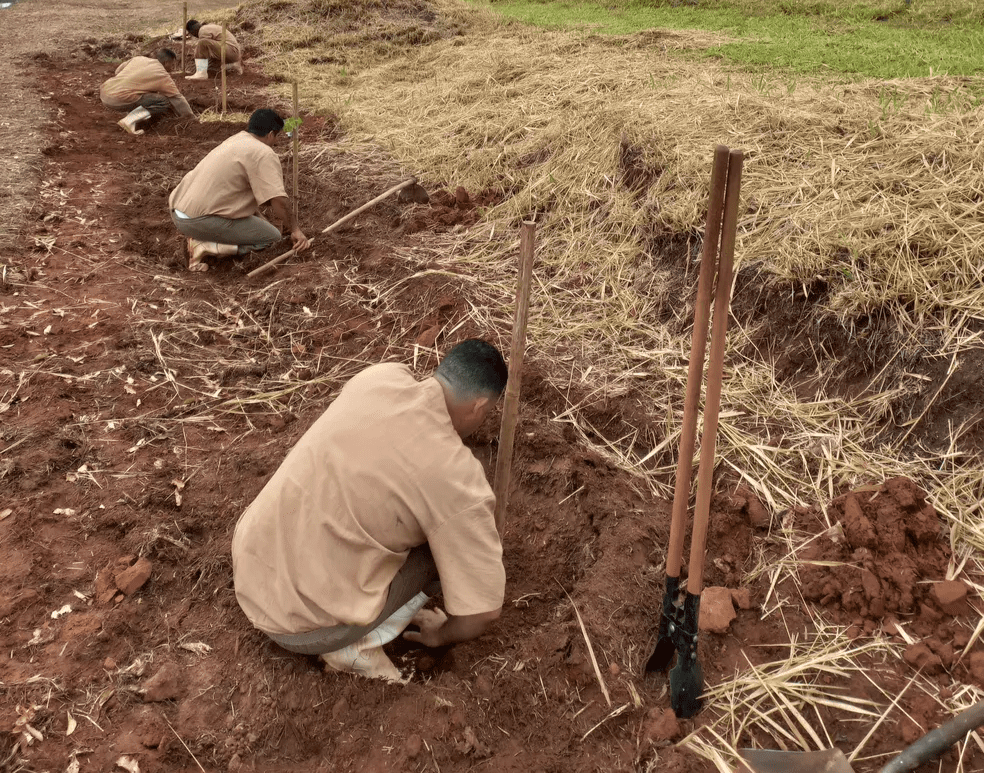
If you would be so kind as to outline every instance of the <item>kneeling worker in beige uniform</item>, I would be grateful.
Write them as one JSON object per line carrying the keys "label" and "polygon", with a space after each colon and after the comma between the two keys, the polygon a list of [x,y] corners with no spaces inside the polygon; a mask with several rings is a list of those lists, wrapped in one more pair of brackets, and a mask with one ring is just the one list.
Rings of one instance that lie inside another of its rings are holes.
{"label": "kneeling worker in beige uniform", "polygon": [[[231,547],[237,600],[252,624],[288,651],[319,655],[333,669],[396,680],[402,676],[381,648],[412,623],[420,628],[403,636],[433,648],[479,637],[501,613],[505,580],[501,545],[494,519],[494,495],[479,461],[461,441],[480,426],[506,386],[507,368],[496,347],[474,338],[452,348],[432,376],[418,382],[405,364],[387,363],[369,367],[350,380],[322,416],[304,434],[238,522]],[[447,613],[421,608],[440,589]]]}
{"label": "kneeling worker in beige uniform", "polygon": [[[209,59],[221,62],[221,46],[223,30],[222,26],[218,24],[205,24],[193,19],[187,22],[186,29],[189,34],[197,39],[195,54],[196,73],[185,77],[189,80],[207,80]],[[242,74],[241,54],[240,45],[232,33],[225,30],[225,68],[227,72]]]}
{"label": "kneeling worker in beige uniform", "polygon": [[160,49],[154,57],[137,56],[120,65],[112,78],[103,83],[100,89],[100,99],[107,107],[129,113],[117,123],[129,133],[139,135],[144,133],[142,129],[137,129],[135,125],[153,116],[173,112],[179,117],[193,117],[194,113],[186,99],[181,95],[169,73],[177,61],[176,55],[168,49]]}
{"label": "kneeling worker in beige uniform", "polygon": [[251,115],[246,130],[232,136],[213,149],[194,169],[187,173],[169,197],[170,214],[178,230],[187,237],[188,269],[194,271],[205,271],[209,267],[202,261],[206,255],[233,256],[266,248],[282,238],[280,230],[259,214],[259,207],[269,203],[275,217],[286,226],[296,250],[303,251],[311,244],[297,224],[285,190],[281,162],[273,148],[284,125],[283,119],[272,109],[259,109]]}

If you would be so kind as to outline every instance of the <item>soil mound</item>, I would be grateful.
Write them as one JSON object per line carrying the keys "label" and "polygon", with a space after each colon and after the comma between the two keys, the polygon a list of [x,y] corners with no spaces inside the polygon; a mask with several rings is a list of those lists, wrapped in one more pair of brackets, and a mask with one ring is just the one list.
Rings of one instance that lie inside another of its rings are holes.
{"label": "soil mound", "polygon": [[835,525],[803,550],[799,557],[807,563],[801,572],[803,597],[810,601],[818,602],[845,622],[850,621],[863,626],[869,632],[891,617],[914,618],[918,630],[940,618],[939,605],[932,592],[935,582],[942,581],[951,551],[944,538],[942,521],[924,492],[911,480],[898,476],[878,486],[866,486],[833,499],[827,512],[828,520]]}

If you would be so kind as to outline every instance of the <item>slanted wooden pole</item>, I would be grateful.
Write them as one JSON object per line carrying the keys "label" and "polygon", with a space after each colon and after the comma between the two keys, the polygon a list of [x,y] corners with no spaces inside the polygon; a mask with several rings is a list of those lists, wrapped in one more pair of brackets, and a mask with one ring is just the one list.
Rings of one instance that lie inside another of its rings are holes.
{"label": "slanted wooden pole", "polygon": [[188,17],[188,5],[186,0],[183,4],[182,42],[181,67],[182,76],[186,73],[186,52],[187,27]]}
{"label": "slanted wooden pole", "polygon": [[220,61],[221,83],[221,108],[223,114],[227,111],[226,72],[225,68],[226,62],[226,23],[223,21],[222,30],[222,36],[220,46]]}
{"label": "slanted wooden pole", "polygon": [[292,191],[293,201],[292,200],[295,224],[298,220],[298,210],[299,172],[298,160],[299,142],[299,111],[298,82],[295,80],[292,85],[293,97],[293,107],[294,127],[292,131],[293,155],[293,187]]}
{"label": "slanted wooden pole", "polygon": [[534,252],[535,224],[531,222],[524,222],[521,227],[520,238],[520,268],[508,374],[499,439],[496,468],[493,488],[496,499],[494,517],[499,535],[503,533],[511,476],[511,466],[519,403],[522,369],[525,352],[527,322]]}

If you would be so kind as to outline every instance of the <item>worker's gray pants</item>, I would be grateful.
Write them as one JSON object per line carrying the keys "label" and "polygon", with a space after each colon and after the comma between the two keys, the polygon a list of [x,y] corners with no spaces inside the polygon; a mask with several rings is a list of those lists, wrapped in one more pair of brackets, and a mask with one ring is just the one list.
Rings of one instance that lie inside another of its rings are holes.
{"label": "worker's gray pants", "polygon": [[161,115],[172,112],[172,105],[169,99],[165,95],[153,92],[149,92],[142,95],[137,101],[124,105],[107,105],[112,109],[128,113],[134,109],[141,107],[145,108],[152,116]]}
{"label": "worker's gray pants", "polygon": [[366,625],[338,625],[293,635],[267,634],[272,640],[285,649],[301,654],[314,655],[339,650],[361,639],[390,617],[394,612],[406,604],[421,591],[432,597],[441,591],[437,568],[428,545],[424,544],[411,550],[405,563],[391,583],[386,603],[376,619]]}
{"label": "worker's gray pants", "polygon": [[[221,61],[221,41],[203,38],[198,40],[195,52],[195,58],[200,59],[209,59]],[[239,62],[241,58],[240,51],[236,48],[227,44],[225,54],[225,62],[228,64]]]}
{"label": "worker's gray pants", "polygon": [[179,218],[172,209],[170,214],[175,225],[182,234],[200,241],[213,241],[221,244],[238,245],[240,254],[264,249],[281,239],[281,233],[273,224],[258,215],[236,219],[230,219],[218,216],[206,216],[195,218]]}

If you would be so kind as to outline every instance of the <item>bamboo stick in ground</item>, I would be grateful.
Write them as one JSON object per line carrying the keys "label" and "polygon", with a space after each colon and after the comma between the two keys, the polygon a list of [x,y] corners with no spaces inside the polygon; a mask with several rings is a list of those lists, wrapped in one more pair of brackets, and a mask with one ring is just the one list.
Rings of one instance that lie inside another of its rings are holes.
{"label": "bamboo stick in ground", "polygon": [[220,67],[221,89],[221,110],[224,115],[227,109],[226,74],[226,33],[227,25],[223,21],[222,30],[222,36],[220,46]]}
{"label": "bamboo stick in ground", "polygon": [[188,7],[187,0],[183,4],[182,40],[181,71],[182,77],[186,72],[186,49],[187,35]]}
{"label": "bamboo stick in ground", "polygon": [[299,141],[298,133],[299,131],[299,109],[298,84],[296,80],[292,83],[293,111],[294,125],[292,131],[292,139],[293,155],[292,164],[293,178],[292,201],[294,219],[296,224],[298,217],[298,210],[299,170],[298,163]]}
{"label": "bamboo stick in ground", "polygon": [[534,250],[535,224],[531,222],[524,222],[521,227],[520,256],[520,267],[515,315],[509,364],[508,380],[505,395],[494,482],[494,491],[496,499],[494,515],[497,529],[501,536],[503,532],[511,474],[511,467],[520,393],[522,368],[525,351],[526,332]]}

